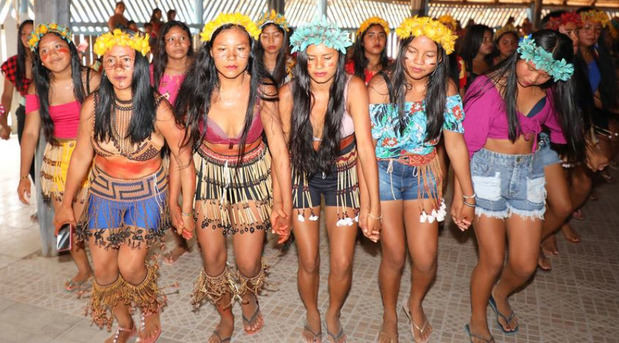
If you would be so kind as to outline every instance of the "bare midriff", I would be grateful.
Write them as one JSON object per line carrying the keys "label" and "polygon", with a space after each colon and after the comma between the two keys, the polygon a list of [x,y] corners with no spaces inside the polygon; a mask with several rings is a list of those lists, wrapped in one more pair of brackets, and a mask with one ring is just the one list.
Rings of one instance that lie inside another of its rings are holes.
{"label": "bare midriff", "polygon": [[162,161],[161,157],[156,157],[146,161],[138,161],[130,160],[122,156],[104,157],[98,154],[95,158],[95,165],[104,171],[104,172],[112,177],[122,179],[138,179],[152,174],[159,170]]}
{"label": "bare midriff", "polygon": [[485,149],[495,152],[505,154],[517,155],[522,154],[531,154],[534,142],[533,139],[526,140],[521,134],[515,142],[512,142],[508,139],[500,139],[488,138],[484,146]]}

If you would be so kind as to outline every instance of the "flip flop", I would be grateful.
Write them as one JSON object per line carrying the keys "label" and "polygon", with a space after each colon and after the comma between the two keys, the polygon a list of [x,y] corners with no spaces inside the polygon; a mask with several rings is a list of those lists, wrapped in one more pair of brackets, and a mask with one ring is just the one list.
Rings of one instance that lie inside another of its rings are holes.
{"label": "flip flop", "polygon": [[513,311],[507,316],[498,311],[498,308],[496,304],[495,300],[492,295],[490,295],[489,302],[489,304],[493,311],[496,313],[497,317],[497,322],[502,331],[506,334],[511,335],[509,334],[514,334],[518,331],[519,327],[519,325],[514,328],[510,331],[506,330],[499,320],[499,316],[501,318],[509,325],[511,322],[515,317],[515,312]]}

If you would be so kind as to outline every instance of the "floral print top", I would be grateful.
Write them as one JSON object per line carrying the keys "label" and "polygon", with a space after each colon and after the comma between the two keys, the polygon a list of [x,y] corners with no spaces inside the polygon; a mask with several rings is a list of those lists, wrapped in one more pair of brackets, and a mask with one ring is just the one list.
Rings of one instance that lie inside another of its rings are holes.
{"label": "floral print top", "polygon": [[[439,139],[434,139],[426,142],[426,118],[424,102],[405,102],[404,107],[405,118],[407,125],[401,134],[396,128],[399,120],[396,105],[392,103],[382,104],[370,104],[370,113],[373,139],[377,140],[376,151],[376,158],[381,159],[399,158],[403,154],[427,155],[433,151]],[[447,96],[444,117],[443,129],[460,133],[465,133],[462,124],[464,117],[463,105],[460,95]]]}

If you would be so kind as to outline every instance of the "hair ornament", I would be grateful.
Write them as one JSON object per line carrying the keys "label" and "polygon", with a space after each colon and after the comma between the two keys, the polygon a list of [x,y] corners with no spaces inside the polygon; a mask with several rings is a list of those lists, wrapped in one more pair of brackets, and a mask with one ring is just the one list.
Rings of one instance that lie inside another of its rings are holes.
{"label": "hair ornament", "polygon": [[521,37],[520,36],[516,27],[511,24],[506,24],[506,25],[497,30],[494,35],[494,39],[495,41],[497,40],[503,35],[507,33],[514,33],[517,37]]}
{"label": "hair ornament", "polygon": [[606,12],[597,9],[593,9],[579,13],[583,22],[585,21],[589,21],[599,23],[601,24],[604,29],[607,25],[608,25],[610,20],[608,15]]}
{"label": "hair ornament", "polygon": [[559,16],[553,17],[549,19],[546,28],[557,31],[559,27],[565,25],[569,23],[573,23],[579,28],[583,26],[581,15],[577,13],[573,12],[564,12]]}
{"label": "hair ornament", "polygon": [[443,14],[445,15],[441,15],[437,20],[441,23],[446,26],[453,31],[455,31],[457,27],[457,22],[452,16],[448,14]]}
{"label": "hair ornament", "polygon": [[290,30],[286,19],[283,15],[278,13],[273,9],[269,12],[267,12],[258,20],[257,25],[261,30],[265,25],[270,24],[274,24],[278,26],[287,32]]}
{"label": "hair ornament", "polygon": [[150,52],[149,36],[148,34],[142,35],[138,34],[132,35],[119,29],[115,29],[111,32],[108,32],[103,34],[97,38],[93,48],[93,50],[97,56],[101,57],[109,50],[115,46],[128,46],[145,56]]}
{"label": "hair ornament", "polygon": [[519,43],[517,51],[524,60],[534,63],[536,68],[544,70],[553,78],[555,82],[560,80],[565,81],[569,80],[574,71],[574,67],[572,63],[567,63],[565,59],[557,60],[553,58],[551,53],[536,45],[531,35],[523,37]]}
{"label": "hair ornament", "polygon": [[321,19],[315,19],[312,23],[298,27],[291,36],[290,43],[292,47],[291,52],[305,51],[308,46],[322,44],[330,48],[337,50],[342,54],[346,54],[346,48],[352,45],[352,41],[347,33],[341,30],[333,24],[328,22],[325,17]]}
{"label": "hair ornament", "polygon": [[442,46],[448,56],[450,54],[454,51],[456,37],[451,30],[437,20],[435,20],[429,17],[421,17],[416,16],[405,19],[395,31],[397,35],[400,39],[405,39],[412,36],[416,37],[421,36],[425,36]]}
{"label": "hair ornament", "polygon": [[248,34],[256,41],[259,37],[261,31],[258,27],[249,17],[238,12],[234,13],[222,13],[218,15],[215,19],[205,24],[201,33],[200,32],[201,41],[206,42],[210,41],[214,32],[222,26],[229,24],[237,25],[243,27]]}
{"label": "hair ornament", "polygon": [[378,25],[382,26],[386,34],[388,35],[390,31],[388,22],[381,18],[376,16],[367,19],[363,22],[362,23],[356,33],[357,36],[361,36],[370,26],[378,24]]}
{"label": "hair ornament", "polygon": [[39,44],[42,37],[48,33],[52,32],[57,34],[68,43],[72,43],[71,35],[72,35],[68,28],[54,23],[49,24],[42,24],[38,25],[36,29],[32,32],[30,40],[28,42],[30,49],[33,51],[37,49]]}

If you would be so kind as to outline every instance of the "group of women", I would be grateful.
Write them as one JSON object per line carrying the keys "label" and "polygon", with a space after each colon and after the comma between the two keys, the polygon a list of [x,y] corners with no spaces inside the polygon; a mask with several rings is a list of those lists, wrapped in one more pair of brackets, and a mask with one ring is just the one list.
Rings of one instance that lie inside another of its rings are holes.
{"label": "group of women", "polygon": [[[302,336],[306,342],[322,341],[321,314],[318,306],[320,219],[322,214],[329,240],[329,305],[324,315],[328,342],[343,342],[347,339],[339,318],[353,279],[352,264],[358,228],[373,242],[380,242],[382,253],[378,279],[384,310],[379,342],[397,342],[397,302],[407,249],[412,259],[412,287],[404,309],[414,341],[426,342],[433,330],[421,304],[437,272],[438,224],[448,213],[442,194],[447,173],[438,147],[441,143],[454,171],[454,194],[449,215],[462,231],[474,223],[480,256],[471,278],[472,315],[466,329],[472,342],[493,342],[486,319],[486,307],[490,303],[504,332],[516,332],[519,322],[507,298],[534,273],[545,227],[545,177],[549,165],[561,162],[549,142],[566,145],[562,155],[569,163],[600,167],[591,157],[595,144],[586,138],[586,106],[577,101],[575,79],[580,73],[572,39],[558,30],[541,30],[519,41],[516,52],[503,56],[497,66],[472,80],[462,102],[458,80],[453,80],[449,57],[455,50],[456,36],[444,23],[427,17],[408,17],[395,31],[399,41],[396,60],[387,59],[385,49],[389,26],[382,18],[371,17],[359,27],[350,61],[345,56],[352,43],[347,33],[323,19],[298,27],[292,35],[284,16],[269,11],[256,23],[242,13],[222,14],[205,25],[200,35],[202,44],[194,54],[188,26],[173,20],[160,27],[158,51],[150,68],[146,57],[150,49],[148,36],[117,30],[99,36],[93,50],[102,60],[102,75],[81,67],[69,30],[54,24],[37,26],[27,43],[32,52],[33,81],[28,90],[18,193],[24,202],[30,187],[28,173],[40,127],[48,140],[41,177],[43,193],[54,204],[56,229],[68,222],[75,226],[76,241],[72,253],[79,272],[66,286],[73,290],[94,275],[89,308],[96,325],[111,327],[115,318],[119,326],[108,342],[124,342],[139,334],[141,342],[155,342],[161,333],[159,314],[166,300],[157,287],[158,265],[147,261],[148,249],[161,239],[170,223],[176,230],[176,246],[166,258],[171,264],[187,250],[185,240],[196,234],[203,262],[192,296],[194,308],[211,301],[221,317],[208,342],[230,342],[235,326],[232,305],[239,299],[244,332],[254,334],[265,325],[258,302],[269,268],[261,259],[269,228],[284,243],[293,232],[298,253],[298,289],[307,314]],[[570,204],[560,212],[551,232],[564,222],[574,206]],[[232,240],[235,268],[228,265],[226,242]],[[132,322],[132,309],[140,309],[140,324]],[[510,254],[504,267],[506,235]],[[92,252],[92,269],[83,246]]]}

